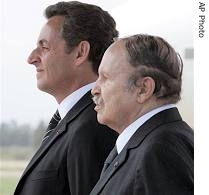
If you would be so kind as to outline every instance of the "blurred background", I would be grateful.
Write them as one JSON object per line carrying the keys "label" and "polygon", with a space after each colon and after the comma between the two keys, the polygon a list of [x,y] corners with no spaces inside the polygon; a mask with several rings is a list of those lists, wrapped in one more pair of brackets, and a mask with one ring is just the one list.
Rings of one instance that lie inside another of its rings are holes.
{"label": "blurred background", "polygon": [[[43,15],[44,9],[49,5],[58,2],[54,0],[23,0],[15,1],[1,0],[0,21],[1,36],[0,45],[0,126],[0,195],[11,195],[23,170],[41,142],[41,138],[51,117],[55,111],[57,106],[55,99],[51,96],[38,90],[36,86],[36,75],[34,67],[27,64],[27,58],[31,51],[35,48],[37,39],[41,28],[46,21]],[[193,70],[194,66],[193,23],[194,12],[192,2],[188,0],[177,0],[173,1],[159,0],[148,0],[144,1],[140,0],[81,0],[81,1],[98,5],[109,12],[114,18],[117,24],[117,28],[120,33],[120,37],[140,33],[144,33],[162,36],[172,45],[181,56],[184,63],[183,80],[182,101],[177,105],[184,119],[193,128],[194,120],[193,114],[194,108]]]}

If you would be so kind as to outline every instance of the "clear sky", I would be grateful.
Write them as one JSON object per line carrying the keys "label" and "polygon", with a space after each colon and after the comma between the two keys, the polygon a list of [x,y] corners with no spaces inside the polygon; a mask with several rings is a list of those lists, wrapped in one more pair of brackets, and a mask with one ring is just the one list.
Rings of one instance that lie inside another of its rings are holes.
{"label": "clear sky", "polygon": [[[59,1],[51,0],[21,0],[15,1],[1,0],[1,18],[4,18],[1,22],[1,40],[0,44],[1,50],[1,107],[1,111],[0,120],[7,122],[13,119],[20,123],[30,123],[35,126],[40,119],[48,121],[56,109],[56,100],[51,96],[38,90],[36,86],[36,72],[34,67],[27,64],[27,58],[29,54],[36,45],[36,41],[38,37],[41,28],[45,22],[43,11],[46,6]],[[178,51],[184,56],[184,49],[188,47],[193,47],[193,6],[192,1],[186,0],[177,0],[173,1],[163,0],[118,0],[114,1],[110,0],[86,0],[85,2],[97,4],[108,11],[115,19],[117,23],[117,28],[120,32],[120,36],[124,36],[139,33],[146,33],[163,36]],[[188,85],[184,87],[184,100],[186,94],[186,100],[184,104],[189,111],[193,116],[193,61],[190,61],[187,66],[186,82]],[[186,116],[191,124],[194,118]]]}

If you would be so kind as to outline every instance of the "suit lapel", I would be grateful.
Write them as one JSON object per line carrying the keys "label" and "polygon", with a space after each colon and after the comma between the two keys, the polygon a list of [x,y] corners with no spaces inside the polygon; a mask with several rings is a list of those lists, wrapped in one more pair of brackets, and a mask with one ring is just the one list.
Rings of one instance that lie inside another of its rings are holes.
{"label": "suit lapel", "polygon": [[100,193],[107,183],[111,178],[114,174],[116,172],[117,172],[124,163],[126,161],[127,149],[128,148],[124,148],[120,154],[115,158],[109,166],[100,179],[93,189],[90,195],[95,195]]}
{"label": "suit lapel", "polygon": [[158,127],[163,124],[165,124],[171,122],[182,120],[177,108],[170,108],[172,109],[165,110],[155,115],[146,122],[140,127],[138,129],[131,138],[121,152],[114,160],[110,165],[104,174],[97,183],[92,191],[90,195],[95,195],[100,193],[107,183],[110,180],[114,173],[118,171],[124,164],[128,158],[127,157],[128,151],[135,148],[139,146],[148,135]]}
{"label": "suit lapel", "polygon": [[90,91],[83,96],[67,114],[61,121],[54,130],[50,140],[46,140],[48,141],[44,144],[40,146],[40,147],[28,165],[23,173],[22,178],[30,171],[32,170],[32,169],[36,164],[46,153],[52,144],[60,138],[62,134],[66,131],[67,131],[66,125],[74,120],[86,107],[92,103]]}

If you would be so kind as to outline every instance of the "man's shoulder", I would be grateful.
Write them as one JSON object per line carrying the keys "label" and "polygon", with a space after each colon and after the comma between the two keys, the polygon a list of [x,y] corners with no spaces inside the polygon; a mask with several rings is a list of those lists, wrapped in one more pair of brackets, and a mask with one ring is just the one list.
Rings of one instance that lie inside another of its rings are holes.
{"label": "man's shoulder", "polygon": [[187,125],[185,125],[184,121],[175,121],[177,122],[163,124],[160,126],[156,128],[148,135],[146,137],[142,142],[142,143],[138,145],[138,148],[142,148],[140,150],[134,151],[140,153],[143,148],[144,154],[145,155],[147,156],[152,155],[150,156],[155,155],[163,156],[163,154],[167,154],[175,156],[183,156],[188,153],[191,157],[193,155],[194,149],[194,137],[192,129]]}
{"label": "man's shoulder", "polygon": [[[140,153],[142,148],[144,152],[158,148],[169,150],[178,151],[184,150],[182,149],[193,151],[194,147],[194,133],[191,127],[181,120],[177,120],[179,121],[174,121],[170,122],[162,123],[158,126],[156,126],[148,131],[147,132],[147,127],[146,129],[140,129],[140,127],[132,138],[129,143],[129,146],[136,149],[139,148],[135,152],[139,151]],[[145,134],[146,131],[147,133]]]}
{"label": "man's shoulder", "polygon": [[79,113],[77,115],[73,120],[68,120],[68,114],[66,117],[66,128],[71,132],[70,135],[73,131],[74,136],[79,137],[87,137],[91,136],[93,140],[94,137],[100,137],[104,136],[104,140],[107,137],[114,137],[116,140],[116,138],[118,135],[116,132],[105,125],[98,123],[97,119],[97,115],[95,109],[94,111],[94,106],[93,102],[90,104],[89,104]]}

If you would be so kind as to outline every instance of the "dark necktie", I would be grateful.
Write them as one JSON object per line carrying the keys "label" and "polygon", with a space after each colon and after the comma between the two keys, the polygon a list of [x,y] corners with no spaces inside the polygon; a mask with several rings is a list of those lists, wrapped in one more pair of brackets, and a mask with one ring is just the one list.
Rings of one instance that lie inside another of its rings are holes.
{"label": "dark necktie", "polygon": [[57,110],[50,121],[50,122],[43,138],[42,142],[43,142],[48,139],[50,135],[53,131],[61,119],[60,115],[59,114],[58,110]]}
{"label": "dark necktie", "polygon": [[116,146],[115,146],[110,153],[104,163],[104,164],[100,177],[102,177],[102,176],[111,163],[116,157],[118,155]]}

